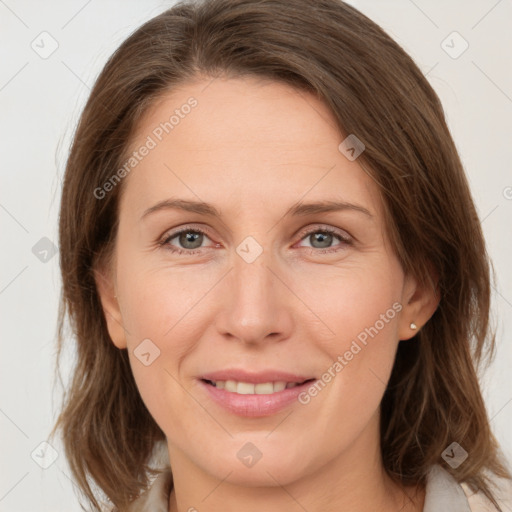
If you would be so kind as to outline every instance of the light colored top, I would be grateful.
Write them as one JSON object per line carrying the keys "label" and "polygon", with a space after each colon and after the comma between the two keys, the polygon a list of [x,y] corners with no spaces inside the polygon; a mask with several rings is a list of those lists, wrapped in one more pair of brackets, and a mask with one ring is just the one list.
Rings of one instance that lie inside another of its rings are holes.
{"label": "light colored top", "polygon": [[[427,475],[425,500],[423,512],[494,512],[498,510],[481,492],[473,493],[465,483],[459,484],[450,473],[438,465],[433,465]],[[153,467],[167,468],[167,471],[154,479],[148,490],[144,493],[131,504],[126,512],[168,512],[169,493],[172,487],[172,476],[170,470],[166,443],[162,442],[155,452]],[[512,481],[500,479],[495,481],[496,487],[495,497],[504,512],[512,511]]]}

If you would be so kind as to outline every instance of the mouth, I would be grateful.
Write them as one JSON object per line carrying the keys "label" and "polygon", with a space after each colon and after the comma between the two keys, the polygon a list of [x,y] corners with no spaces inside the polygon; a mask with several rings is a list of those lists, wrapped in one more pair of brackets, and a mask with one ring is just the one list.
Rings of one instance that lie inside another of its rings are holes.
{"label": "mouth", "polygon": [[200,379],[205,383],[218,389],[222,389],[230,393],[236,393],[242,395],[270,395],[281,392],[286,389],[291,389],[314,381],[316,379],[312,378],[297,382],[275,381],[271,381],[259,383],[254,383],[231,380],[216,380]]}
{"label": "mouth", "polygon": [[243,417],[252,418],[270,416],[299,403],[299,397],[318,379],[314,378],[296,378],[289,376],[290,380],[269,380],[255,377],[251,380],[260,380],[256,382],[213,379],[212,377],[197,379],[205,397],[228,413]]}

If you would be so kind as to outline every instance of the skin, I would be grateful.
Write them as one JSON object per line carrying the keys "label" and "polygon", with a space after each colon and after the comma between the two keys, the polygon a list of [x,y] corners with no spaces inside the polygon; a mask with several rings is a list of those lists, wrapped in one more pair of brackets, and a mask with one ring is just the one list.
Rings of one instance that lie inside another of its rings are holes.
{"label": "skin", "polygon": [[[399,340],[410,339],[416,332],[409,327],[413,320],[420,329],[434,312],[438,302],[432,290],[420,287],[414,278],[405,275],[387,240],[378,188],[356,161],[349,161],[337,148],[345,136],[341,135],[327,106],[313,96],[279,83],[253,78],[200,78],[168,93],[149,110],[138,126],[130,150],[139,148],[156,127],[193,95],[199,103],[124,179],[113,269],[99,269],[97,282],[112,342],[120,349],[128,349],[134,377],[147,408],[166,435],[175,485],[169,501],[169,511],[284,511],[421,511],[425,490],[396,486],[385,474],[380,456],[379,407],[390,374]],[[224,410],[206,396],[197,379],[203,373],[233,366],[254,370],[273,368],[319,378],[349,347],[358,334],[375,323],[396,302],[403,307],[309,404],[296,403],[271,416],[245,419]],[[295,203],[321,200],[341,200],[365,207],[372,216],[353,210],[297,216],[284,215]],[[173,209],[157,211],[140,220],[144,212],[158,202],[172,197],[211,203],[221,212],[221,218]],[[160,349],[160,355],[147,367],[136,358],[133,351],[147,337]],[[187,225],[209,232],[195,244],[174,236],[162,247],[158,241]],[[248,264],[235,250],[250,235],[264,250],[254,262]],[[249,441],[263,454],[252,468],[241,464],[236,452]],[[335,237],[322,244],[313,236],[328,226],[351,239],[349,244]],[[168,246],[189,251],[188,255],[172,253]],[[337,252],[321,253],[324,247]]]}

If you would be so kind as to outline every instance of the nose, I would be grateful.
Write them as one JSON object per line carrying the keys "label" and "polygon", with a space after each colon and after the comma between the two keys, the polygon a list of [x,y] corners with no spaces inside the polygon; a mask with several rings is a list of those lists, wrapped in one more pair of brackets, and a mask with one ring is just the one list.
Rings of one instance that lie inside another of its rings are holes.
{"label": "nose", "polygon": [[293,327],[292,315],[293,301],[293,295],[284,283],[284,279],[276,266],[272,266],[270,255],[265,251],[254,261],[249,263],[235,253],[232,268],[223,280],[222,286],[219,291],[220,299],[215,321],[219,334],[252,345],[264,343],[270,341],[279,341],[290,337]]}

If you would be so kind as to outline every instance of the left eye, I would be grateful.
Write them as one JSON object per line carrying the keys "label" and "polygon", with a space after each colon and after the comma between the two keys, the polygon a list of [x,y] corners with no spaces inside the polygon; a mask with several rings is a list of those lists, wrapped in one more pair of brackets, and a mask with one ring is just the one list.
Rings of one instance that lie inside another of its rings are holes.
{"label": "left eye", "polygon": [[308,239],[314,249],[330,249],[332,246],[333,240],[337,238],[341,243],[338,245],[343,245],[343,243],[350,243],[350,240],[345,236],[333,230],[327,229],[315,229],[304,234],[303,238],[300,240]]}
{"label": "left eye", "polygon": [[[189,229],[185,228],[166,237],[159,244],[179,254],[194,254],[197,250],[202,248],[202,244],[205,238],[209,239],[206,233],[199,228]],[[332,229],[323,228],[321,229],[313,229],[303,233],[301,240],[310,239],[311,246],[304,246],[314,249],[318,249],[317,253],[337,251],[336,247],[347,245],[351,243],[351,239],[347,236]],[[337,239],[341,242],[332,248],[333,239]],[[180,247],[176,247],[176,245],[170,242],[177,239]],[[323,249],[330,249],[327,251],[321,249]]]}
{"label": "left eye", "polygon": [[[185,229],[167,237],[162,241],[162,245],[167,245],[173,250],[177,252],[183,253],[187,252],[192,251],[201,247],[204,237],[207,237],[206,233],[200,230]],[[170,242],[175,239],[178,239],[180,246],[187,250],[182,250],[179,248],[175,248]]]}

